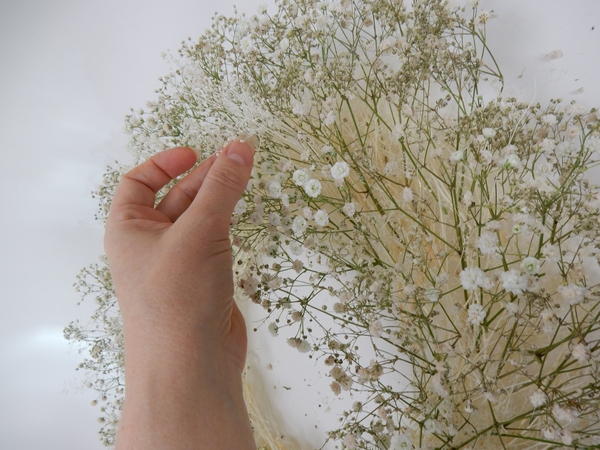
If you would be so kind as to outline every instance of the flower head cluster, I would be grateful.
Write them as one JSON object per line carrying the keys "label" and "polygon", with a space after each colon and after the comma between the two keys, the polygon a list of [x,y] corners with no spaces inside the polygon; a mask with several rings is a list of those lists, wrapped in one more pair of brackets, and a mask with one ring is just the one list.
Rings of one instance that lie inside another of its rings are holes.
{"label": "flower head cluster", "polygon": [[[455,8],[439,0],[416,0],[409,6],[400,1],[358,0],[280,0],[275,11],[261,10],[256,16],[217,17],[210,32],[182,47],[176,72],[164,78],[157,100],[128,117],[133,153],[141,159],[175,144],[200,148],[204,157],[243,130],[260,135],[261,146],[249,186],[231,218],[237,294],[263,307],[272,334],[327,365],[333,395],[351,395],[358,399],[329,437],[347,448],[555,448],[564,444],[593,449],[600,444],[600,351],[599,320],[600,191],[584,175],[600,158],[599,113],[554,101],[545,106],[521,103],[514,99],[486,98],[481,87],[503,78],[489,53],[484,26],[491,14]],[[105,210],[122,169],[118,167],[98,194]]]}

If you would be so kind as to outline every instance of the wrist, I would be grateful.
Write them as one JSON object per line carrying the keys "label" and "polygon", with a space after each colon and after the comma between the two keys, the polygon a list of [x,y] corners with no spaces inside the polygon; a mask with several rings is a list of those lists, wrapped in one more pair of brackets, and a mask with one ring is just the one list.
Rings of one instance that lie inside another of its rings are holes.
{"label": "wrist", "polygon": [[[255,449],[252,432],[243,397],[242,373],[239,367],[213,351],[206,351],[185,339],[152,345],[148,342],[125,341],[125,374],[126,386],[125,401],[117,445],[118,450],[133,448],[157,449],[189,449],[193,448],[230,449]],[[163,435],[178,436],[177,443],[161,441]]]}

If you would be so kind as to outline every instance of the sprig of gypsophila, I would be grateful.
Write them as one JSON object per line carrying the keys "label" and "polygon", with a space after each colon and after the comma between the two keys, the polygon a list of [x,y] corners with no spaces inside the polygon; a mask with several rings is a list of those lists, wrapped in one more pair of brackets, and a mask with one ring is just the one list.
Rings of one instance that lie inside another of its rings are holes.
{"label": "sprig of gypsophila", "polygon": [[261,144],[252,180],[231,221],[238,293],[265,307],[269,331],[286,336],[290,345],[329,366],[334,395],[347,391],[358,400],[329,437],[349,448],[549,448],[563,445],[582,448],[598,445],[598,189],[583,177],[597,162],[600,147],[597,112],[555,102],[546,106],[523,104],[514,99],[484,99],[481,89],[503,79],[488,48],[484,26],[490,14],[452,9],[441,1],[402,2],[345,0],[339,2],[281,1],[273,14],[264,9],[255,16],[214,17],[213,27],[196,42],[188,41],[180,51],[177,71],[163,78],[157,100],[128,118],[133,153],[141,160],[171,145],[190,145],[206,156],[242,131],[259,135]]}
{"label": "sprig of gypsophila", "polygon": [[87,376],[86,387],[95,390],[98,397],[91,402],[94,406],[100,404],[101,415],[97,420],[102,424],[98,435],[106,447],[114,445],[123,403],[124,385],[124,364],[122,322],[118,309],[111,275],[105,257],[102,257],[101,262],[82,269],[77,276],[77,281],[73,286],[81,294],[82,300],[93,299],[97,306],[89,324],[82,324],[77,321],[70,323],[64,330],[64,335],[81,353],[87,350],[88,355],[76,369],[85,371]]}

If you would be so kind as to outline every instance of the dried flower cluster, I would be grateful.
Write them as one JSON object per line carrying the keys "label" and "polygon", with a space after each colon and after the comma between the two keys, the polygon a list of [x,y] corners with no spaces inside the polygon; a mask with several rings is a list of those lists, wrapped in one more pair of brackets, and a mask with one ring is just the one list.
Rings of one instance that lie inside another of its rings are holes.
{"label": "dried flower cluster", "polygon": [[[157,100],[127,117],[133,154],[142,159],[173,145],[191,145],[205,157],[242,132],[257,134],[261,141],[252,179],[231,220],[238,294],[264,307],[268,331],[286,339],[290,346],[328,365],[333,395],[353,395],[357,400],[328,437],[351,449],[591,448],[600,445],[600,221],[600,190],[584,177],[600,158],[600,121],[596,111],[555,101],[545,106],[524,104],[512,98],[487,98],[481,93],[503,79],[486,42],[485,25],[491,14],[456,8],[441,0],[416,0],[407,6],[400,0],[280,0],[274,12],[263,8],[254,16],[215,17],[212,28],[197,41],[183,44],[176,71],[163,79]],[[115,381],[110,387],[121,389],[121,334],[107,269],[100,267],[84,272],[100,282],[99,309],[94,319],[104,334],[98,336],[75,326],[67,328],[70,338],[91,343],[93,356],[83,366]],[[99,195],[104,212],[123,167],[109,172]],[[112,430],[105,428],[105,440],[111,442]]]}

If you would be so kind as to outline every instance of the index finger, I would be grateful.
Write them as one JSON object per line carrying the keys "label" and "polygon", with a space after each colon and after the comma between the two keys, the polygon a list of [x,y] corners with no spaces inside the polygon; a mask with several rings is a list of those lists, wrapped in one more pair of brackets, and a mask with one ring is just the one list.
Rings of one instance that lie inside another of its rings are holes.
{"label": "index finger", "polygon": [[130,205],[139,205],[154,208],[155,198],[157,192],[174,178],[191,168],[196,161],[196,155],[193,150],[187,147],[176,147],[157,154],[128,172],[121,179],[116,189],[112,203],[113,208]]}

